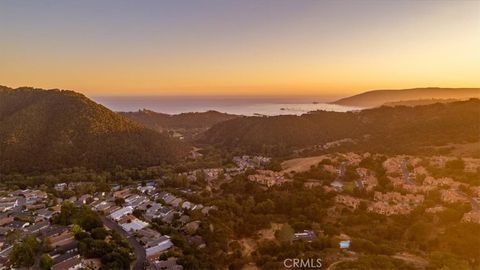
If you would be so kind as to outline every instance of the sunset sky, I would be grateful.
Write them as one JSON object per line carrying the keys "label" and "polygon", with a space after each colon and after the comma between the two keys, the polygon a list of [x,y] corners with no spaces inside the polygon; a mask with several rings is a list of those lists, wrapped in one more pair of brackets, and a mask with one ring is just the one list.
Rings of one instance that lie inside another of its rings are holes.
{"label": "sunset sky", "polygon": [[0,1],[0,85],[71,89],[90,95],[259,95],[317,95],[350,94],[372,89],[423,87],[430,86],[453,87],[480,87],[480,1],[343,1],[283,0],[239,1],[173,0],[166,1]]}

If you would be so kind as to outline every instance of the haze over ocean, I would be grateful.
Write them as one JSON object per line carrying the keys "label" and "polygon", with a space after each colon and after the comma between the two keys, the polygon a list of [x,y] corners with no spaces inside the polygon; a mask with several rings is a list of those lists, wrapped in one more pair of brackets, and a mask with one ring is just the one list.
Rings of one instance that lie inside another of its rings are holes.
{"label": "haze over ocean", "polygon": [[146,109],[161,113],[174,114],[189,112],[202,112],[212,110],[227,113],[245,115],[251,116],[256,114],[267,115],[280,115],[291,114],[300,115],[311,111],[318,110],[337,111],[342,112],[354,110],[358,110],[358,107],[353,107],[343,106],[327,103],[336,100],[329,97],[259,97],[237,96],[98,96],[91,99],[115,111],[137,111],[141,109]]}

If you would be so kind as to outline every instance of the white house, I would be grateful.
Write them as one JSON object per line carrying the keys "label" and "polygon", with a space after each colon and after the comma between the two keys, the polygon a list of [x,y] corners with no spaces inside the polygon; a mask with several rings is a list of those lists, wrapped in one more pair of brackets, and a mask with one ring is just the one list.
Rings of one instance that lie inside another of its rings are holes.
{"label": "white house", "polygon": [[133,212],[133,207],[129,206],[125,207],[124,207],[110,214],[110,217],[115,220],[118,220],[125,215],[130,214]]}
{"label": "white house", "polygon": [[127,232],[137,231],[142,229],[148,226],[149,224],[138,219],[134,219],[129,222],[128,222],[121,224],[121,227]]}

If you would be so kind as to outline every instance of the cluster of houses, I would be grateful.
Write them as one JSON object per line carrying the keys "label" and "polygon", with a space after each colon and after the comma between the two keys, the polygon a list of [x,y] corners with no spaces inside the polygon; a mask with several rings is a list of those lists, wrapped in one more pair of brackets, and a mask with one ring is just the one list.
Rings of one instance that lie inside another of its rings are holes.
{"label": "cluster of houses", "polygon": [[283,173],[269,170],[257,170],[256,173],[248,176],[248,181],[252,181],[265,186],[267,187],[271,187],[277,185],[281,185],[287,182],[291,182],[292,180],[285,177]]}
{"label": "cluster of houses", "polygon": [[[143,185],[133,185],[122,188],[116,185],[111,187],[111,192],[98,192],[94,194],[85,194],[79,197],[73,196],[67,200],[78,206],[86,204],[116,227],[112,228],[105,224],[110,229],[117,229],[126,237],[133,239],[142,246],[145,257],[149,262],[151,269],[161,269],[166,266],[181,270],[181,266],[174,264],[175,260],[171,258],[166,261],[158,260],[159,255],[174,247],[169,235],[163,235],[152,228],[151,222],[158,220],[177,228],[188,236],[188,241],[198,248],[206,247],[201,236],[195,234],[200,225],[199,214],[193,220],[189,213],[196,210],[202,217],[217,207],[193,203],[169,192],[159,190],[156,186],[156,182],[152,181]],[[8,269],[9,261],[9,255],[15,243],[21,243],[22,239],[28,235],[34,235],[39,242],[47,239],[52,248],[49,254],[53,261],[53,269],[98,269],[102,266],[100,260],[83,258],[78,252],[78,243],[73,234],[71,226],[53,225],[51,221],[55,214],[60,213],[63,200],[40,190],[17,190],[0,197],[0,269]],[[62,192],[73,187],[65,183],[60,183],[53,186],[56,191]],[[186,190],[177,192],[183,194],[191,191]]]}
{"label": "cluster of houses", "polygon": [[230,181],[233,176],[243,173],[248,169],[259,169],[263,168],[271,162],[271,158],[260,156],[251,156],[245,155],[243,156],[236,156],[232,158],[232,162],[236,165],[234,167],[218,168],[210,168],[198,169],[186,172],[181,173],[180,172],[178,176],[185,177],[188,182],[196,182],[200,176],[202,178],[211,186],[218,186],[225,181]]}
{"label": "cluster of houses", "polygon": [[[217,208],[214,206],[204,206],[200,204],[195,204],[169,192],[157,190],[154,182],[150,182],[143,186],[131,186],[123,188],[115,187],[112,195],[95,201],[91,204],[92,209],[101,213],[114,222],[123,230],[126,235],[133,236],[139,244],[143,246],[146,258],[150,263],[150,265],[164,264],[156,259],[162,254],[174,246],[168,235],[162,235],[150,226],[151,222],[158,219],[165,223],[170,224],[176,223],[183,230],[193,235],[200,225],[200,220],[192,220],[187,211],[199,210],[203,215],[207,215],[209,211]],[[200,245],[204,244],[200,236],[194,236],[194,239],[199,240]],[[137,214],[134,212],[141,213],[141,217]]]}
{"label": "cluster of houses", "polygon": [[335,198],[335,202],[341,204],[342,204],[350,208],[355,210],[356,209],[360,206],[361,199],[352,196],[346,195],[337,195]]}
{"label": "cluster of houses", "polygon": [[[199,215],[204,216],[217,207],[196,204],[182,198],[181,194],[193,192],[189,190],[183,190],[175,193],[159,190],[156,186],[156,182],[152,181],[143,185],[134,185],[122,188],[117,185],[111,186],[111,192],[100,192],[93,194],[85,194],[79,197],[73,196],[67,199],[77,206],[84,204],[105,217],[122,231],[125,236],[135,239],[143,248],[150,265],[160,269],[167,267],[174,269],[181,269],[172,258],[165,261],[156,260],[160,254],[175,247],[168,235],[163,235],[152,228],[151,223],[158,220],[173,227],[177,228],[187,236],[189,243],[198,248],[205,248],[205,242],[196,232],[200,225]],[[99,260],[82,258],[78,251],[77,244],[70,227],[51,224],[52,217],[60,211],[63,200],[49,195],[44,191],[36,189],[28,189],[5,193],[0,193],[0,269],[9,265],[9,255],[14,245],[30,234],[35,235],[39,241],[47,237],[53,248],[49,254],[53,261],[53,269],[97,269],[102,265]],[[241,173],[250,168],[259,168],[269,163],[271,158],[259,156],[243,156],[232,159],[238,167],[230,168],[223,168],[201,169],[206,181],[212,181],[218,179],[223,173],[227,181],[232,175]],[[64,193],[73,191],[79,183],[55,183],[52,191]],[[199,171],[192,171],[184,175],[190,180],[195,181]],[[190,214],[194,212],[198,212],[193,219]]]}
{"label": "cluster of houses", "polygon": [[473,210],[468,212],[463,215],[462,220],[464,222],[469,222],[476,223],[480,224],[480,211],[476,210]]}
{"label": "cluster of houses", "polygon": [[356,142],[353,139],[349,138],[344,138],[346,139],[342,139],[334,141],[328,142],[320,146],[320,148],[327,149],[334,148],[339,146],[343,144],[349,143],[353,144]]}
{"label": "cluster of houses", "polygon": [[[337,174],[337,175],[334,181],[330,183],[330,187],[326,186],[323,188],[327,191],[331,191],[342,192],[344,189],[346,184],[343,180],[346,170],[346,165],[358,165],[361,160],[361,156],[350,154],[351,155],[344,154],[348,161],[341,162],[337,169],[331,169],[335,167],[329,165],[324,165],[324,168],[333,173]],[[364,190],[368,192],[373,190],[378,184],[377,178],[374,173],[365,168],[360,168],[360,167],[355,170],[357,177],[352,183],[348,183],[353,187],[359,190]]]}
{"label": "cluster of houses", "polygon": [[232,162],[236,165],[239,170],[245,170],[249,168],[257,168],[262,167],[269,164],[271,160],[271,158],[262,156],[251,156],[245,155],[243,156],[239,156],[233,157]]}
{"label": "cluster of houses", "polygon": [[357,168],[356,171],[359,176],[359,179],[355,181],[355,186],[356,184],[357,188],[364,189],[368,192],[373,190],[378,184],[378,181],[374,173],[369,170],[365,168]]}
{"label": "cluster of houses", "polygon": [[[441,168],[445,167],[446,163],[453,160],[457,159],[456,157],[448,156],[434,156],[429,159],[429,163],[434,166],[440,168]],[[462,158],[463,161],[465,166],[465,171],[469,171],[471,172],[476,171],[479,167],[480,169],[480,159],[476,158]]]}
{"label": "cluster of houses", "polygon": [[458,191],[450,189],[446,189],[448,190],[441,190],[441,200],[446,203],[459,203],[457,202],[463,203],[467,203],[469,202],[467,198],[459,193]]}
{"label": "cluster of houses", "polygon": [[408,214],[417,206],[423,202],[425,196],[418,194],[409,194],[403,195],[397,192],[389,192],[385,193],[375,192],[374,197],[375,201],[368,206],[367,211],[373,212],[384,215],[403,215]]}
{"label": "cluster of houses", "polygon": [[[357,209],[361,201],[365,201],[367,206],[367,211],[373,212],[384,215],[396,215],[409,214],[412,210],[423,202],[425,194],[433,190],[439,190],[440,194],[440,201],[437,203],[444,205],[438,205],[426,209],[425,213],[434,214],[445,210],[448,205],[454,203],[471,203],[472,210],[464,214],[462,221],[480,223],[480,187],[476,187],[463,183],[458,182],[451,178],[447,177],[443,177],[435,178],[429,175],[428,171],[422,166],[423,160],[417,157],[409,156],[395,156],[387,159],[382,164],[387,174],[387,178],[397,192],[389,192],[383,193],[376,191],[372,193],[372,200],[358,198],[344,193],[345,184],[342,180],[344,173],[344,166],[342,162],[336,171],[333,171],[334,166],[328,165],[323,166],[328,167],[329,171],[337,173],[337,178],[328,186],[323,187],[328,191],[335,191],[339,193],[335,198],[335,202],[346,206],[352,209]],[[354,181],[354,186],[358,189],[362,189],[368,192],[374,191],[378,183],[374,174],[367,169],[362,167],[356,169],[359,179]],[[465,171],[472,171],[477,170],[480,166],[480,159],[464,159],[465,165]],[[428,160],[431,165],[439,167],[445,166],[446,162],[453,159],[452,157],[433,157]],[[356,155],[344,155],[350,157],[348,164],[359,164]],[[469,195],[462,191],[466,189],[470,190]],[[415,180],[418,175],[422,176],[420,181]]]}
{"label": "cluster of houses", "polygon": [[[76,241],[70,227],[51,224],[51,220],[54,215],[60,212],[62,199],[53,199],[49,198],[46,192],[39,190],[28,190],[18,190],[8,194],[0,198],[1,205],[0,212],[0,269],[9,269],[9,256],[14,244],[21,242],[27,235],[34,235],[38,241],[44,241],[50,244],[51,249],[48,255],[53,259],[53,265],[51,269],[55,270],[87,268],[88,269],[98,269],[101,265],[100,260],[82,258],[79,254]],[[77,202],[78,200],[72,198],[71,201]]]}
{"label": "cluster of houses", "polygon": [[199,169],[187,172],[181,173],[178,175],[186,177],[186,179],[190,182],[196,182],[198,179],[199,175],[203,176],[205,181],[210,182],[217,180],[221,176],[223,175],[226,179],[224,180],[229,180],[230,178],[230,174],[225,174],[225,170],[222,168],[209,168],[205,169]]}
{"label": "cluster of houses", "polygon": [[408,214],[418,205],[423,201],[423,195],[415,195],[411,194],[403,195],[397,192],[391,192],[385,193],[375,192],[374,197],[375,201],[371,202],[367,200],[361,199],[348,195],[340,195],[340,194],[335,197],[335,202],[346,206],[353,210],[358,209],[362,201],[365,201],[367,204],[367,211],[389,216],[390,215],[401,215]]}

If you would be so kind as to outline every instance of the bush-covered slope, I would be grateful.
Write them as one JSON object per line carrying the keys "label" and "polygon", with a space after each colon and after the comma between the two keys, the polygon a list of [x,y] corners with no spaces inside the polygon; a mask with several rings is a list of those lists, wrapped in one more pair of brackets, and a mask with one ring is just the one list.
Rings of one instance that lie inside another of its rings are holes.
{"label": "bush-covered slope", "polygon": [[315,145],[346,138],[355,139],[362,143],[352,146],[352,150],[380,151],[393,152],[414,152],[418,147],[478,141],[480,137],[480,100],[472,99],[467,101],[411,107],[404,106],[390,107],[383,107],[355,112],[349,112],[345,113],[320,111],[300,116],[246,117],[231,120],[217,124],[203,134],[202,141],[230,148],[237,148],[241,150],[268,153],[282,153],[286,150]]}
{"label": "bush-covered slope", "polygon": [[206,129],[218,123],[238,117],[237,115],[222,113],[215,111],[180,113],[182,114],[171,115],[143,109],[135,112],[121,112],[121,114],[146,126],[152,129],[160,131],[172,129]]}
{"label": "bush-covered slope", "polygon": [[6,87],[0,87],[0,168],[2,172],[45,170],[67,167],[80,166],[92,168],[106,168],[118,165],[125,166],[136,166],[153,165],[165,161],[173,160],[184,153],[185,147],[179,143],[163,135],[146,128],[94,102],[82,95],[72,91],[54,90],[45,90],[30,88],[21,88],[13,89]]}
{"label": "bush-covered slope", "polygon": [[480,88],[439,88],[433,87],[431,88],[419,88],[395,90],[377,90],[369,91],[356,95],[344,98],[343,98],[332,103],[336,104],[349,106],[368,107],[373,107],[380,106],[386,103],[404,101],[410,100],[427,99],[437,98],[435,99],[460,99],[465,100],[471,98],[480,98]]}

